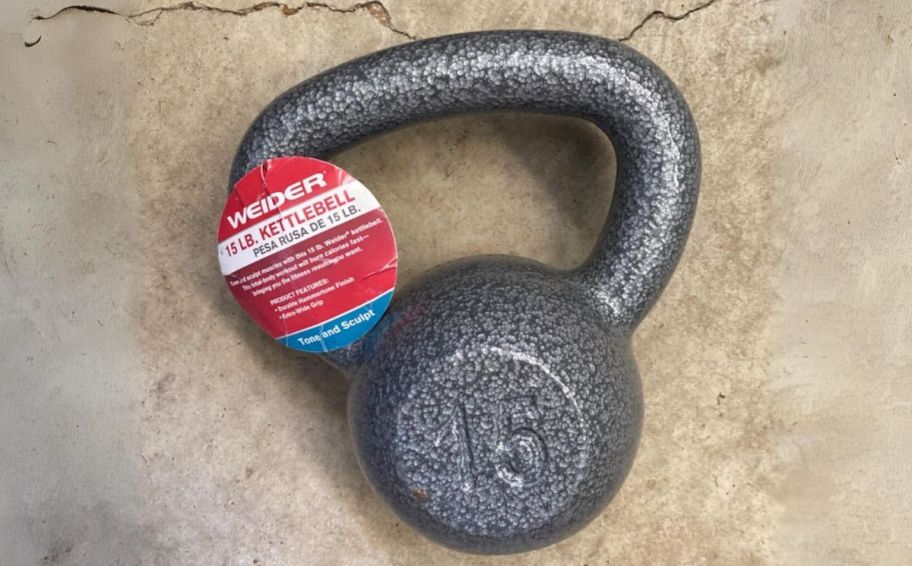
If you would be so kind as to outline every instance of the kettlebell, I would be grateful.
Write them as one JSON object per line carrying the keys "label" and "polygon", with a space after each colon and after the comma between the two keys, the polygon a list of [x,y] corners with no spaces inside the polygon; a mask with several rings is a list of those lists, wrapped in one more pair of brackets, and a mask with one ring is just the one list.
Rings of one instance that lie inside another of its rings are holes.
{"label": "kettlebell", "polygon": [[582,528],[610,502],[630,469],[638,443],[643,413],[642,390],[631,348],[631,334],[661,293],[681,254],[695,210],[700,174],[699,138],[688,107],[669,78],[646,57],[619,42],[577,33],[537,31],[493,31],[446,36],[408,43],[351,61],[299,84],[275,99],[251,124],[233,161],[229,186],[265,159],[293,155],[323,158],[357,142],[407,124],[460,113],[507,110],[565,115],[587,119],[603,130],[615,147],[618,165],[615,190],[606,226],[586,263],[570,271],[555,270],[534,261],[507,256],[474,257],[442,265],[424,274],[400,291],[376,326],[357,342],[323,356],[351,379],[348,406],[349,424],[358,461],[372,488],[413,528],[448,547],[475,553],[514,553],[549,545]]}

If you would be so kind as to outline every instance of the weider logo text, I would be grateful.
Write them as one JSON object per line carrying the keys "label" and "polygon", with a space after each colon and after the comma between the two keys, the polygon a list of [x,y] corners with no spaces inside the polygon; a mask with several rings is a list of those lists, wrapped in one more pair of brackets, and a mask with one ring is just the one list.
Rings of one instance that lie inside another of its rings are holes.
{"label": "weider logo text", "polygon": [[288,202],[296,200],[313,192],[316,187],[327,188],[327,183],[322,173],[317,173],[291,184],[282,191],[271,193],[262,199],[249,205],[226,218],[233,229],[246,224],[250,220],[256,219]]}

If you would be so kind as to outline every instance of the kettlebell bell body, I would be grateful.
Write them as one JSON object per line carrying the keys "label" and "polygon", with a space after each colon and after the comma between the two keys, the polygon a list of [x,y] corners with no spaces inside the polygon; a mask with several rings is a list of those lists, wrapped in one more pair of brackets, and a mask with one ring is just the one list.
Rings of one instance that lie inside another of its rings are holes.
{"label": "kettlebell bell body", "polygon": [[610,137],[618,158],[618,174],[608,222],[588,261],[573,271],[559,271],[529,260],[503,256],[472,257],[434,268],[400,291],[376,327],[359,341],[324,356],[350,377],[349,422],[358,460],[372,487],[410,526],[448,546],[469,552],[505,554],[550,545],[584,526],[611,501],[631,467],[639,438],[643,409],[641,387],[630,345],[631,335],[663,289],[683,249],[696,204],[700,173],[699,140],[690,112],[672,82],[649,60],[623,44],[592,36],[562,32],[502,31],[454,35],[409,43],[347,63],[293,87],[267,107],[248,130],[233,163],[230,186],[265,159],[294,155],[325,157],[353,143],[406,124],[466,112],[513,110],[577,116],[595,123]]}

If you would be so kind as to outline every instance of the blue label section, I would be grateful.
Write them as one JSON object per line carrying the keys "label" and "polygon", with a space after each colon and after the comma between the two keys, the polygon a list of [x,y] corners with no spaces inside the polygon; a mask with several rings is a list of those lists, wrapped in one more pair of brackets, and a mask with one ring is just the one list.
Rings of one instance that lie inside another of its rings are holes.
{"label": "blue label section", "polygon": [[301,351],[316,353],[320,353],[338,349],[348,345],[361,337],[373,328],[387,308],[392,298],[393,289],[365,304],[319,325],[279,338],[280,342],[289,347]]}

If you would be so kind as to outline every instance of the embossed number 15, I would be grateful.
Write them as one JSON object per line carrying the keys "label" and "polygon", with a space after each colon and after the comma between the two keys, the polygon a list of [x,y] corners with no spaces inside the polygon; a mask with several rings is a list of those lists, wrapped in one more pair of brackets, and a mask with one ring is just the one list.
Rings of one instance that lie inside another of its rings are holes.
{"label": "embossed number 15", "polygon": [[[535,428],[540,425],[541,413],[536,396],[519,396],[483,404],[479,416],[468,410],[466,404],[455,405],[451,407],[437,432],[434,442],[435,447],[443,447],[454,451],[462,484],[464,490],[474,489],[478,478],[492,470],[498,479],[514,487],[522,487],[533,484],[547,463],[548,456],[546,444]],[[494,419],[494,427],[469,427],[469,415]]]}

